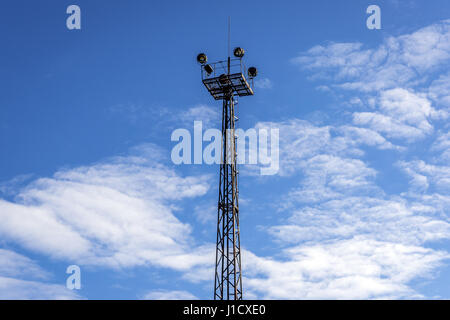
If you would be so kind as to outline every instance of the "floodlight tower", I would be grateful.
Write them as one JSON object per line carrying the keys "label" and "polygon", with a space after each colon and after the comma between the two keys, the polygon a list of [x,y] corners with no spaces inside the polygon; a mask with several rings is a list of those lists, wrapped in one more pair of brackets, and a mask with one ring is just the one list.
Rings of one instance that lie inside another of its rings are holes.
{"label": "floodlight tower", "polygon": [[235,111],[236,97],[253,95],[253,80],[257,73],[257,68],[251,67],[247,70],[243,62],[244,49],[238,47],[233,50],[235,58],[229,56],[227,60],[208,64],[206,54],[201,53],[197,56],[197,60],[201,67],[202,82],[215,100],[222,100],[222,141],[219,187],[216,252],[214,291],[214,300],[242,300],[242,282],[240,242],[238,190],[238,179],[235,125],[238,120]]}

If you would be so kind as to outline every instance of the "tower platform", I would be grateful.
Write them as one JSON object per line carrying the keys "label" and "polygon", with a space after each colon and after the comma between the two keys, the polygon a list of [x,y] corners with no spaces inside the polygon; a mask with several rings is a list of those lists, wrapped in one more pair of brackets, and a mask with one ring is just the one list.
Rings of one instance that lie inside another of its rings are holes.
{"label": "tower platform", "polygon": [[246,76],[247,70],[241,59],[230,59],[230,69],[228,70],[228,61],[221,61],[207,65],[211,67],[212,72],[208,73],[205,69],[205,66],[202,66],[202,81],[208,91],[213,97],[216,100],[222,100],[226,94],[229,94],[230,88],[234,95],[243,96],[249,96],[254,94],[252,87],[253,87],[253,79],[247,80]]}
{"label": "tower platform", "polygon": [[254,94],[252,89],[250,85],[245,77],[242,73],[235,73],[230,75],[224,74],[218,77],[202,79],[203,83],[209,92],[214,98],[216,100],[223,100],[224,96],[229,90],[230,87],[234,94],[240,96],[248,96]]}

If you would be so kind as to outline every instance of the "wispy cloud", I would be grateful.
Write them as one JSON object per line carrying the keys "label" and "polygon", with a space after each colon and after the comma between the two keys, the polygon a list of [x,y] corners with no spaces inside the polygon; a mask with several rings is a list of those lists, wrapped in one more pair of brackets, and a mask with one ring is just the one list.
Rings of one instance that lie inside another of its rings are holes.
{"label": "wispy cloud", "polygon": [[441,166],[429,164],[421,160],[416,160],[412,161],[401,161],[397,164],[404,170],[404,172],[410,176],[412,180],[411,183],[414,187],[419,187],[423,190],[429,189],[429,187],[433,188],[433,192],[437,191],[441,193],[450,195],[450,166]]}
{"label": "wispy cloud", "polygon": [[438,158],[441,162],[446,163],[450,163],[450,132],[446,133],[440,133],[437,138],[435,142],[432,145],[431,149],[439,153]]}
{"label": "wispy cloud", "polygon": [[417,94],[409,90],[398,88],[382,91],[377,100],[377,112],[357,112],[353,113],[353,122],[357,125],[366,126],[391,138],[401,138],[410,141],[425,137],[433,132],[433,127],[429,120],[436,119],[446,119],[449,115],[444,111],[438,111],[431,106],[431,102],[427,99],[425,94]]}
{"label": "wispy cloud", "polygon": [[[380,45],[374,48],[367,48],[361,43],[332,43],[316,46],[291,60],[303,69],[312,72],[311,79],[324,79],[330,82],[327,87],[337,91],[342,90],[353,92],[359,92],[359,96],[350,98],[350,104],[361,110],[352,113],[354,125],[369,128],[391,139],[401,139],[405,142],[412,142],[430,135],[434,129],[433,121],[445,120],[449,118],[448,99],[448,69],[450,61],[450,20],[445,20],[409,34],[389,37]],[[445,70],[444,74],[438,74],[439,78],[435,80],[436,74],[441,70]]]}
{"label": "wispy cloud", "polygon": [[67,289],[63,284],[55,284],[46,282],[51,278],[51,274],[44,270],[32,260],[11,250],[0,249],[0,299],[80,299],[81,297],[77,293]]}
{"label": "wispy cloud", "polygon": [[450,20],[446,20],[421,29],[413,33],[394,37],[389,37],[380,45],[376,48],[364,48],[363,43],[330,43],[326,45],[318,45],[292,59],[292,62],[306,69],[314,72],[314,78],[319,78],[335,80],[340,88],[358,90],[366,92],[390,89],[405,85],[409,86],[418,83],[423,83],[429,76],[431,72],[436,70],[440,66],[450,61]]}
{"label": "wispy cloud", "polygon": [[36,264],[35,262],[28,258],[13,251],[4,249],[0,249],[0,275],[6,277],[14,277],[19,276],[23,278],[41,279],[45,279],[49,278],[49,274]]}
{"label": "wispy cloud", "polygon": [[[260,257],[246,251],[246,267],[250,272],[244,281],[253,296],[268,298],[419,298],[423,296],[412,288],[410,281],[423,277],[433,277],[435,273],[450,257],[447,250],[427,247],[431,243],[450,239],[450,227],[448,213],[450,209],[449,186],[449,168],[445,159],[448,151],[447,134],[439,128],[448,117],[448,107],[445,102],[449,94],[447,80],[450,57],[450,19],[421,29],[414,33],[388,38],[378,47],[368,49],[361,43],[331,43],[314,47],[291,60],[305,70],[312,73],[311,80],[322,79],[326,83],[322,87],[336,92],[340,98],[345,91],[351,113],[350,120],[344,114],[337,122],[317,127],[306,121],[295,119],[289,121],[264,123],[258,125],[280,127],[280,175],[298,177],[297,185],[280,197],[279,208],[284,215],[279,223],[264,228],[282,248],[281,254],[271,257]],[[385,169],[403,171],[410,179],[404,192],[389,193],[379,185],[377,177]],[[380,157],[386,155],[403,160],[376,169],[366,154],[368,150]],[[435,141],[429,149],[425,148],[418,154],[412,151],[411,143],[426,138]],[[425,155],[440,161],[440,165],[416,159]]]}
{"label": "wispy cloud", "polygon": [[361,128],[350,125],[331,125],[317,126],[307,121],[299,119],[291,119],[291,120],[280,122],[260,122],[255,125],[256,129],[266,128],[264,129],[277,128],[280,132],[280,175],[284,176],[288,176],[293,174],[304,167],[313,157],[324,154],[336,157],[346,158],[355,156],[359,157],[365,154],[364,148],[368,146],[383,150],[387,150],[391,149],[401,151],[403,149],[392,144],[377,132],[368,128]]}
{"label": "wispy cloud", "polygon": [[146,293],[142,298],[144,300],[197,300],[198,298],[189,292],[182,290],[175,290],[171,291],[167,290],[157,290]]}
{"label": "wispy cloud", "polygon": [[255,84],[254,84],[256,88],[263,89],[271,89],[273,86],[273,84],[271,80],[267,78],[263,78],[255,80]]}
{"label": "wispy cloud", "polygon": [[79,299],[83,298],[76,293],[65,288],[65,286],[57,284],[51,284],[34,281],[29,281],[12,278],[9,278],[0,276],[0,299],[17,300],[68,300]]}
{"label": "wispy cloud", "polygon": [[204,127],[220,128],[221,107],[213,107],[200,104],[202,105],[197,105],[190,108],[183,112],[177,116],[177,120],[179,120],[187,126],[192,127],[194,121],[202,121]]}
{"label": "wispy cloud", "polygon": [[[161,164],[159,159],[143,157],[136,153],[132,155],[113,158],[88,166],[59,171],[52,177],[35,180],[23,189],[18,190],[15,202],[0,200],[1,234],[4,238],[15,241],[27,249],[39,252],[54,258],[75,262],[81,265],[101,265],[111,267],[125,267],[141,265],[151,265],[171,268],[177,270],[187,270],[195,265],[209,263],[207,249],[201,247],[192,249],[189,242],[191,226],[180,221],[174,214],[173,204],[182,199],[200,196],[209,190],[208,176],[194,176],[182,177],[173,170]],[[150,146],[146,145],[146,152]]]}
{"label": "wispy cloud", "polygon": [[337,242],[297,246],[291,247],[283,251],[283,259],[272,259],[259,257],[247,252],[243,261],[252,261],[244,264],[251,276],[244,279],[244,283],[251,294],[259,296],[265,299],[372,299],[418,298],[423,297],[405,284],[418,276],[426,274],[440,265],[446,254],[442,252],[436,252],[418,246],[399,244],[360,237],[356,237]]}

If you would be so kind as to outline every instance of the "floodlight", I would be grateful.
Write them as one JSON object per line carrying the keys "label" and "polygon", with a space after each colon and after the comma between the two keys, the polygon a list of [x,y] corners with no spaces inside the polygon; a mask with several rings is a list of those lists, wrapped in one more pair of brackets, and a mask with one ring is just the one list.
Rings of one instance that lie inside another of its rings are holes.
{"label": "floodlight", "polygon": [[214,71],[211,65],[207,64],[204,66],[204,69],[207,73],[209,75]]}
{"label": "floodlight", "polygon": [[197,55],[197,62],[201,64],[205,64],[207,61],[207,57],[205,53],[201,53]]}
{"label": "floodlight", "polygon": [[228,82],[228,76],[225,74],[223,74],[219,76],[219,82],[224,85],[225,84],[229,83]]}
{"label": "floodlight", "polygon": [[257,71],[256,67],[251,67],[249,68],[248,69],[248,76],[252,78],[257,76]]}
{"label": "floodlight", "polygon": [[242,58],[244,55],[245,51],[244,49],[240,47],[236,47],[233,52],[235,57]]}

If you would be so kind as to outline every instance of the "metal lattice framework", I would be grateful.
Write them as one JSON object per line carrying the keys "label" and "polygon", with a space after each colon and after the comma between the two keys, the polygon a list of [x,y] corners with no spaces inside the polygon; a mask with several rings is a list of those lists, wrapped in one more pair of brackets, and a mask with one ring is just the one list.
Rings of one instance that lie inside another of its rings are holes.
{"label": "metal lattice framework", "polygon": [[240,237],[239,216],[239,199],[237,160],[235,126],[237,119],[235,112],[235,97],[249,96],[254,94],[252,89],[253,77],[246,79],[247,70],[244,66],[241,55],[239,59],[233,59],[229,57],[227,61],[221,61],[211,64],[201,63],[202,82],[215,100],[223,100],[222,117],[222,141],[219,188],[217,231],[214,294],[214,300],[242,300],[242,283]]}
{"label": "metal lattice framework", "polygon": [[219,184],[218,216],[216,249],[215,288],[214,299],[223,300],[242,300],[242,283],[240,242],[238,188],[237,156],[236,149],[235,124],[235,113],[233,93],[231,88],[225,95],[223,100],[222,123],[222,149]]}
{"label": "metal lattice framework", "polygon": [[241,59],[230,59],[227,61],[220,61],[209,64],[214,71],[210,74],[204,71],[202,67],[202,81],[215,100],[221,100],[226,98],[226,93],[230,85],[232,90],[237,96],[244,96],[253,95],[254,93],[252,88],[253,84],[253,78],[247,79],[245,75],[247,69]]}

